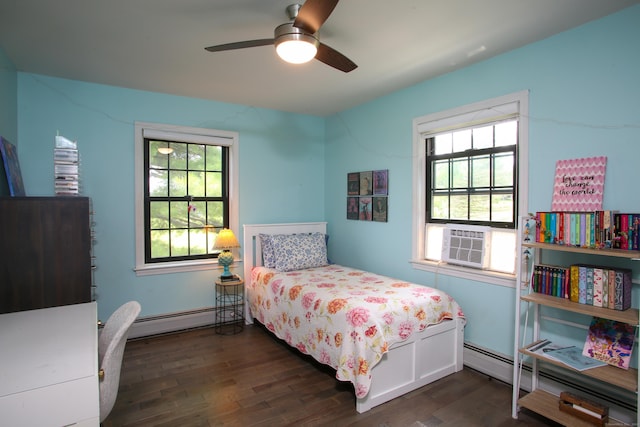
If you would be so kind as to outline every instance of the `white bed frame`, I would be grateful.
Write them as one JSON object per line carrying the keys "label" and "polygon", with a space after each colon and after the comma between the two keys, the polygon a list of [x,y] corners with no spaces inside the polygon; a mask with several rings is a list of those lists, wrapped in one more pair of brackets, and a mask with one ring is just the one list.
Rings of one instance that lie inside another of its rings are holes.
{"label": "white bed frame", "polygon": [[[393,345],[371,372],[373,377],[370,391],[366,397],[356,399],[356,411],[361,413],[406,393],[431,383],[450,374],[463,370],[463,342],[464,320],[449,320],[430,327],[419,333],[415,334],[406,341]],[[314,222],[312,223],[264,224],[252,225],[244,225],[243,259],[245,284],[250,281],[253,267],[262,265],[262,253],[258,234],[285,234],[319,232],[326,233],[326,222]],[[248,302],[245,301],[245,322],[252,325],[253,319]],[[248,294],[245,289],[245,300]]]}

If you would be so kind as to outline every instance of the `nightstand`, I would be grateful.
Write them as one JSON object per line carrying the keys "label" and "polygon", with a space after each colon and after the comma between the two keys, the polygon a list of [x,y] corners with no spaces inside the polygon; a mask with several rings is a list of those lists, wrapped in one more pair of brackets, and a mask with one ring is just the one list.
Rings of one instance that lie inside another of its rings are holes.
{"label": "nightstand", "polygon": [[243,330],[244,322],[244,279],[224,281],[218,278],[215,283],[215,289],[216,293],[215,302],[215,319],[214,326],[216,334],[230,335],[237,334]]}

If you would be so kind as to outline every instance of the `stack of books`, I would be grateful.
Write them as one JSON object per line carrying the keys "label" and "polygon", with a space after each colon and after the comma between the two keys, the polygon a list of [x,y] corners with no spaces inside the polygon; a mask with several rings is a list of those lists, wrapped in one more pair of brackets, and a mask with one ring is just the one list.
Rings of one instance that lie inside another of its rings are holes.
{"label": "stack of books", "polygon": [[72,142],[65,138],[60,136],[56,136],[56,145],[54,149],[54,186],[56,195],[79,195],[79,156],[76,142]]}

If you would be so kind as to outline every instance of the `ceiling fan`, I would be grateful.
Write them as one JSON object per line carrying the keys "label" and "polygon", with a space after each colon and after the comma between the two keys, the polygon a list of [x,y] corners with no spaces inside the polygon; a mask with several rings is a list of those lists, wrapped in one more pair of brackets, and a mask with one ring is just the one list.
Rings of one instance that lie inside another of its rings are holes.
{"label": "ceiling fan", "polygon": [[339,0],[307,0],[303,5],[293,4],[285,8],[290,21],[275,28],[273,38],[252,40],[212,46],[204,48],[210,52],[215,52],[270,45],[275,45],[278,55],[287,62],[298,63],[308,62],[314,58],[330,66],[346,73],[354,70],[358,66],[344,55],[332,48],[320,42],[318,35],[318,30],[328,18],[337,4]]}

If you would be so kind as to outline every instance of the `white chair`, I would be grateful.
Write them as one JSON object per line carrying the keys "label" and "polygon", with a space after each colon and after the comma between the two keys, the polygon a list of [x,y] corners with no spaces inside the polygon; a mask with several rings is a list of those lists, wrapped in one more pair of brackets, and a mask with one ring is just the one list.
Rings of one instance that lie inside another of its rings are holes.
{"label": "white chair", "polygon": [[102,423],[111,411],[115,403],[119,386],[121,368],[124,350],[130,328],[132,324],[140,312],[141,308],[140,304],[135,301],[130,301],[118,308],[109,318],[99,336],[98,341],[98,358],[100,374],[99,388],[100,402],[100,422]]}

